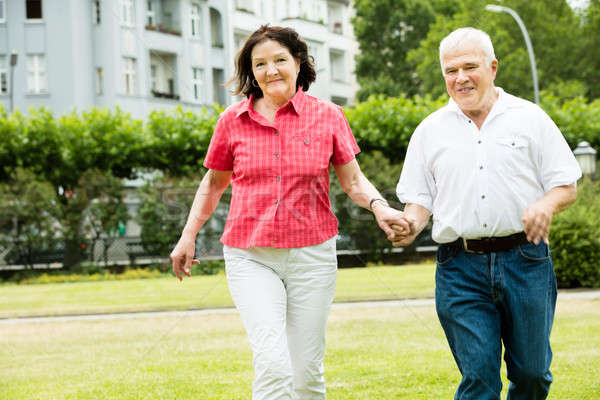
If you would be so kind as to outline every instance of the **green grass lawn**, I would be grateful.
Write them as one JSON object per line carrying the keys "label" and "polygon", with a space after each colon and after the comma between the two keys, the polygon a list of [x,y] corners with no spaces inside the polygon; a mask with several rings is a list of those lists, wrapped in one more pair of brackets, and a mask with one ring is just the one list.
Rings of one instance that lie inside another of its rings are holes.
{"label": "green grass lawn", "polygon": [[[238,314],[220,315],[167,316],[159,318],[37,323],[29,322],[0,326],[0,400],[88,399],[185,399],[220,400],[249,399],[252,378],[251,357],[247,340]],[[338,307],[333,309],[329,318],[327,351],[325,363],[328,395],[329,400],[450,399],[460,379],[432,306],[388,306],[383,303],[374,307]],[[555,378],[549,400],[597,400],[600,390],[600,300],[559,300],[552,338],[554,357],[552,368]]]}
{"label": "green grass lawn", "polygon": [[[173,277],[116,281],[79,282],[30,285],[4,284],[0,286],[0,318],[24,316],[57,315],[84,313],[165,310],[178,310],[232,306],[225,275],[220,274],[211,276],[196,276],[180,282]],[[434,264],[421,264],[398,267],[374,267],[351,269],[340,269],[336,293],[336,301],[347,301],[352,300],[427,297],[433,296]]]}

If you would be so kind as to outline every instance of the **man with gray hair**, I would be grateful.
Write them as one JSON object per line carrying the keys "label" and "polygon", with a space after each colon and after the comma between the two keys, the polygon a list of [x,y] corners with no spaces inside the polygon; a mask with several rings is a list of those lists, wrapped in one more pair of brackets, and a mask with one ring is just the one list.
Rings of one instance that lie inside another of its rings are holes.
{"label": "man with gray hair", "polygon": [[500,369],[503,343],[509,383],[508,400],[534,400],[547,398],[552,378],[549,368],[552,356],[549,339],[556,302],[556,282],[548,244],[548,235],[553,214],[565,209],[576,200],[576,181],[582,176],[578,164],[559,130],[546,113],[533,103],[513,96],[494,86],[498,65],[490,38],[485,32],[472,28],[460,28],[444,38],[440,45],[440,62],[450,100],[448,105],[428,116],[416,129],[410,141],[397,192],[399,199],[406,204],[405,215],[411,222],[411,232],[403,233],[399,226],[393,246],[409,245],[428,223],[429,217],[433,213],[432,238],[439,243],[436,274],[436,310],[462,377],[454,399],[500,399],[501,387]]}

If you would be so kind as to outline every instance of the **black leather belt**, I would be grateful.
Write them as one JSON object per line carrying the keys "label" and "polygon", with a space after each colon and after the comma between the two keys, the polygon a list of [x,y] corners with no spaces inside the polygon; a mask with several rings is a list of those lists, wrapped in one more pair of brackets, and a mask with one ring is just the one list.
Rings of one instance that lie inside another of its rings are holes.
{"label": "black leather belt", "polygon": [[448,243],[449,246],[458,247],[470,253],[488,253],[505,251],[509,250],[518,245],[524,244],[528,242],[525,232],[520,232],[508,236],[500,237],[491,237],[479,239],[470,239],[458,238],[456,241]]}

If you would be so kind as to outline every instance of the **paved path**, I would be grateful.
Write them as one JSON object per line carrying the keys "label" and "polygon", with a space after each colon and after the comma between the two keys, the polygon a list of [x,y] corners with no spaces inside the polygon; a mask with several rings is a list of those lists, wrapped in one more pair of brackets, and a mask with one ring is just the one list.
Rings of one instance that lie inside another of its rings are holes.
{"label": "paved path", "polygon": [[[74,315],[42,317],[29,317],[0,319],[0,325],[10,325],[24,323],[60,322],[110,320],[144,318],[176,317],[187,316],[229,314],[234,314],[238,312],[235,308],[221,308],[217,309],[205,309],[181,311],[159,311],[124,313],[98,314]],[[334,309],[387,307],[411,307],[434,306],[434,298],[426,298],[424,299],[386,300],[374,301],[362,301],[335,303],[331,306]],[[594,290],[573,290],[559,291],[558,300],[581,299],[600,299],[600,289]]]}

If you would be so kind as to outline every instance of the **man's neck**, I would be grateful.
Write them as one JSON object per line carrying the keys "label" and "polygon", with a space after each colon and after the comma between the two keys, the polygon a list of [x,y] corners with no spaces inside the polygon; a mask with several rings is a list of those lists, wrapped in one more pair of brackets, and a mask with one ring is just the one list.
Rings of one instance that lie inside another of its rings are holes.
{"label": "man's neck", "polygon": [[464,114],[472,120],[480,130],[491,110],[498,99],[499,95],[497,89],[493,87],[493,91],[487,100],[484,106],[477,110],[463,110]]}

